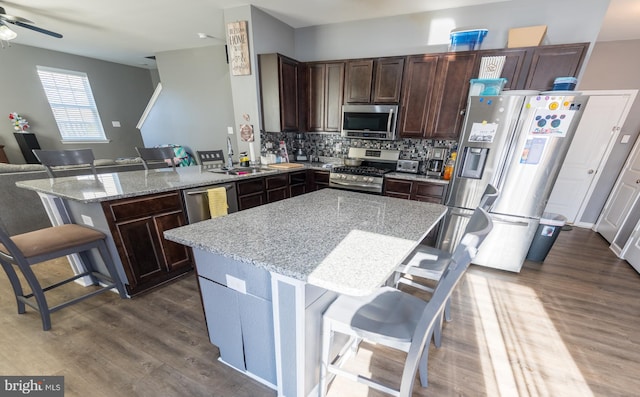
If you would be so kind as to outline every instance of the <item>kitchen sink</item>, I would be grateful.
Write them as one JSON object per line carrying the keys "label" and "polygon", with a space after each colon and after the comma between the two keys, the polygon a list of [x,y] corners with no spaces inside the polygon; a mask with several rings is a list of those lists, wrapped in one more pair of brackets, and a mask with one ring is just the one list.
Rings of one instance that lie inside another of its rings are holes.
{"label": "kitchen sink", "polygon": [[236,167],[230,170],[220,168],[216,169],[209,170],[210,172],[219,173],[230,175],[250,175],[268,171],[269,170],[259,167]]}

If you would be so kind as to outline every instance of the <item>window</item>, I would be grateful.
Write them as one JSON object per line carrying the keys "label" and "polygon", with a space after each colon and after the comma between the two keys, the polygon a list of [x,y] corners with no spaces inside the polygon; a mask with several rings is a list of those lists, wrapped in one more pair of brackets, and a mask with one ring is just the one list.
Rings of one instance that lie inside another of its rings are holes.
{"label": "window", "polygon": [[70,142],[107,141],[93,96],[87,75],[85,73],[45,67],[37,65],[37,71],[60,132],[63,142]]}

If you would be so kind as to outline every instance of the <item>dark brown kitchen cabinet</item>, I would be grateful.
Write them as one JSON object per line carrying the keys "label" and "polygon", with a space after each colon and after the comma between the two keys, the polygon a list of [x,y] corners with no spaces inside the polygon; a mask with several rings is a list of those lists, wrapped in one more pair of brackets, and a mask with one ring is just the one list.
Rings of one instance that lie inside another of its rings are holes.
{"label": "dark brown kitchen cabinet", "polygon": [[238,209],[243,210],[259,206],[265,204],[265,182],[264,178],[253,178],[237,182],[236,187],[238,199]]}
{"label": "dark brown kitchen cabinet", "polygon": [[448,53],[441,56],[438,63],[434,101],[434,111],[430,112],[430,121],[428,125],[425,137],[439,139],[448,139],[457,140],[464,117],[467,103],[470,80],[473,76],[473,69],[475,65],[476,52],[465,52],[463,53]]}
{"label": "dark brown kitchen cabinet", "polygon": [[103,202],[102,207],[105,215],[128,280],[126,287],[129,294],[133,296],[181,275],[193,269],[193,258],[191,248],[165,239],[163,235],[164,231],[185,225],[186,220],[179,192],[170,192],[140,197],[121,199]]}
{"label": "dark brown kitchen cabinet", "polygon": [[544,91],[552,89],[555,78],[569,76],[576,77],[579,72],[587,51],[589,43],[577,43],[573,44],[535,47],[530,50],[531,56],[529,71],[523,89],[527,89]]}
{"label": "dark brown kitchen cabinet", "polygon": [[260,54],[259,59],[260,93],[261,97],[263,125],[266,132],[294,132],[302,130],[305,123],[304,116],[307,112],[302,112],[301,98],[303,98],[303,86],[304,69],[298,61],[279,54]]}
{"label": "dark brown kitchen cabinet", "polygon": [[[383,195],[393,197],[412,200],[443,204],[445,199],[448,184],[443,184],[424,181],[411,181],[403,179],[398,179],[387,177],[384,181]],[[438,223],[420,243],[432,246],[436,244],[440,226]]]}
{"label": "dark brown kitchen cabinet", "polygon": [[383,195],[393,197],[410,200],[411,196],[412,182],[410,181],[398,179],[385,178],[384,183],[384,188]]}
{"label": "dark brown kitchen cabinet", "polygon": [[467,101],[469,85],[474,69],[476,56],[476,52],[461,52],[457,53],[417,55],[408,57],[403,82],[399,129],[400,137],[406,137],[436,139],[457,139],[462,123]]}
{"label": "dark brown kitchen cabinet", "polygon": [[401,137],[414,138],[421,138],[425,136],[427,129],[427,123],[430,118],[430,114],[433,110],[433,104],[436,74],[439,57],[438,55],[418,55],[408,57],[403,80],[402,98],[398,128]]}
{"label": "dark brown kitchen cabinet", "polygon": [[445,198],[447,184],[436,183],[425,181],[413,181],[402,179],[397,179],[389,177],[384,179],[384,186],[383,195],[388,196],[419,201],[424,201],[436,203],[443,203]]}
{"label": "dark brown kitchen cabinet", "polygon": [[289,174],[280,174],[273,176],[265,177],[264,179],[266,198],[266,202],[269,203],[285,199],[289,197]]}
{"label": "dark brown kitchen cabinet", "polygon": [[328,171],[314,170],[310,170],[309,181],[309,191],[314,191],[329,187],[330,172]]}
{"label": "dark brown kitchen cabinet", "polygon": [[375,71],[372,103],[398,103],[400,99],[405,58],[403,57],[395,57],[393,58],[381,58],[376,60],[375,65]]}
{"label": "dark brown kitchen cabinet", "polygon": [[303,171],[298,171],[292,172],[288,174],[289,181],[289,197],[293,197],[307,193],[308,179],[308,174],[307,169]]}
{"label": "dark brown kitchen cabinet", "polygon": [[398,103],[400,99],[400,94],[402,86],[402,79],[404,67],[404,57],[390,57],[388,58],[369,59],[353,60],[347,61],[345,79],[345,92],[344,103]]}
{"label": "dark brown kitchen cabinet", "polygon": [[502,72],[500,77],[508,79],[507,80],[503,88],[505,90],[510,90],[521,89],[518,87],[522,87],[523,82],[519,82],[524,79],[528,70],[528,66],[525,67],[525,61],[527,53],[527,50],[522,48],[511,48],[509,49],[483,50],[478,52],[476,63],[474,70],[473,76],[478,77],[480,70],[480,64],[483,57],[505,56],[505,61],[503,67]]}
{"label": "dark brown kitchen cabinet", "polygon": [[365,59],[361,60],[353,60],[347,61],[346,66],[344,102],[347,103],[368,103],[371,101],[374,61],[373,59]]}
{"label": "dark brown kitchen cabinet", "polygon": [[501,76],[507,79],[504,89],[515,90],[533,90],[544,91],[552,89],[555,78],[572,76],[576,78],[579,73],[590,43],[573,43],[569,44],[549,45],[544,46],[485,50],[479,51],[473,76],[478,76],[482,56],[505,56],[505,62]]}
{"label": "dark brown kitchen cabinet", "polygon": [[341,130],[341,118],[343,98],[345,70],[345,62],[332,62],[330,63],[314,63],[308,64],[307,76],[308,88],[308,105],[309,113],[307,118],[309,131],[320,132],[336,132]]}

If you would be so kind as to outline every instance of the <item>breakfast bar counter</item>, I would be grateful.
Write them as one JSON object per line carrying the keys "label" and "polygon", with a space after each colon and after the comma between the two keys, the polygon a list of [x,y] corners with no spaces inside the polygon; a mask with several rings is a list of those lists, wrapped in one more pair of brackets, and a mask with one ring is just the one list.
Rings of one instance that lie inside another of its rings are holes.
{"label": "breakfast bar counter", "polygon": [[397,266],[441,219],[447,210],[442,205],[332,189],[318,191],[213,219],[165,231],[165,239],[192,247],[211,342],[220,348],[220,360],[277,390],[279,396],[301,396],[318,395],[321,314],[339,293],[357,295],[367,294],[386,282]]}

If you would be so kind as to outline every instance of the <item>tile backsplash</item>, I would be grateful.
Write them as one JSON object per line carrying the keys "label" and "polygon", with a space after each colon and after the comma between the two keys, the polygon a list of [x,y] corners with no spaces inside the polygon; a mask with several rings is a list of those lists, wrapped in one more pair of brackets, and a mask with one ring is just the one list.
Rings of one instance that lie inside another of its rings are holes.
{"label": "tile backsplash", "polygon": [[[308,156],[327,157],[343,157],[347,155],[349,147],[396,150],[400,150],[400,159],[427,160],[430,147],[446,147],[449,152],[457,145],[457,141],[445,140],[420,139],[406,138],[393,141],[367,140],[344,138],[338,133],[334,134],[326,133],[302,133],[304,140],[304,148]],[[274,148],[278,147],[278,142],[285,140],[287,147],[287,151],[291,156],[298,148],[297,133],[277,133],[261,132],[261,151],[263,155],[267,153],[270,146]]]}

